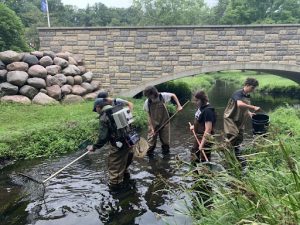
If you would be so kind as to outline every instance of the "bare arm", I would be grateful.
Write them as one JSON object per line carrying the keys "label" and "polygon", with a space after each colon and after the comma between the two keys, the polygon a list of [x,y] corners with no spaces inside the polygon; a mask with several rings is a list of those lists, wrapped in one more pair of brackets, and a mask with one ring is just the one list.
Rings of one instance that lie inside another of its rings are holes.
{"label": "bare arm", "polygon": [[202,138],[201,141],[199,148],[199,150],[202,150],[203,149],[208,137],[211,135],[212,129],[212,123],[211,121],[207,121],[206,123],[205,121],[205,130]]}
{"label": "bare arm", "polygon": [[182,107],[176,95],[174,94],[172,94],[172,98],[173,98],[177,105],[177,109],[178,111],[182,110]]}
{"label": "bare arm", "polygon": [[237,106],[243,108],[248,108],[246,109],[256,111],[260,110],[260,107],[252,105],[247,104],[240,100],[237,100]]}

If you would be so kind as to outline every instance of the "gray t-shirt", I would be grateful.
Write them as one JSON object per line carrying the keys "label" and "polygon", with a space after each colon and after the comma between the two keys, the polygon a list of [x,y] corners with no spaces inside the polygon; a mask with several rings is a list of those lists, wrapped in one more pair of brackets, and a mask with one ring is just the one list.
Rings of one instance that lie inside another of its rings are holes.
{"label": "gray t-shirt", "polygon": [[[165,103],[167,103],[171,101],[171,98],[173,94],[168,92],[163,92],[159,93],[161,94]],[[149,112],[148,102],[148,98],[147,100],[146,98],[143,109],[147,112]],[[157,102],[159,101],[159,97],[154,100],[153,101],[153,102]]]}

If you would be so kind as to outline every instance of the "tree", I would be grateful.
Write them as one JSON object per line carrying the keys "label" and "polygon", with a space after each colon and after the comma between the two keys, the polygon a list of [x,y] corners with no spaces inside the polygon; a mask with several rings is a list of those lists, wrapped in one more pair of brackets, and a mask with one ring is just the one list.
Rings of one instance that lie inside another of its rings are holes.
{"label": "tree", "polygon": [[19,17],[17,17],[16,13],[10,9],[4,4],[0,2],[0,51],[10,50],[21,51],[29,51],[29,47],[26,43],[24,35],[24,26],[21,21]]}

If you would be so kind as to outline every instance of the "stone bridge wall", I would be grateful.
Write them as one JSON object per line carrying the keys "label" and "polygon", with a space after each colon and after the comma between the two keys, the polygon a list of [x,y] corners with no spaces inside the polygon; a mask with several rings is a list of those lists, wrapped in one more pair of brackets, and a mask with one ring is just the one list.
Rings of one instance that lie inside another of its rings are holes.
{"label": "stone bridge wall", "polygon": [[40,50],[51,50],[55,52],[68,51],[75,54],[83,54],[87,70],[92,71],[101,83],[103,88],[107,88],[115,93],[136,93],[146,86],[201,72],[233,68],[242,69],[250,63],[252,69],[272,71],[274,66],[283,65],[283,69],[293,65],[296,79],[299,79],[300,61],[300,25],[249,25],[245,26],[183,26],[161,27],[108,27],[66,28],[39,28]]}

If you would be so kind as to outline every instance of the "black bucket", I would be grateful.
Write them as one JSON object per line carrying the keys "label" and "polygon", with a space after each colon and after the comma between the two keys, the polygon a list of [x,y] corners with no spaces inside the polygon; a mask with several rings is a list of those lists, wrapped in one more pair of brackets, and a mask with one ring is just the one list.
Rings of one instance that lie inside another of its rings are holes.
{"label": "black bucket", "polygon": [[264,134],[268,131],[267,130],[269,123],[269,116],[265,114],[257,114],[252,116],[252,120],[253,134]]}

